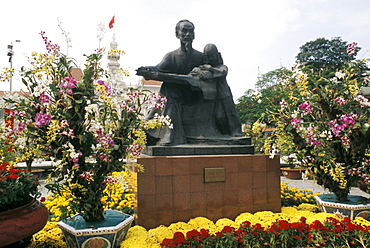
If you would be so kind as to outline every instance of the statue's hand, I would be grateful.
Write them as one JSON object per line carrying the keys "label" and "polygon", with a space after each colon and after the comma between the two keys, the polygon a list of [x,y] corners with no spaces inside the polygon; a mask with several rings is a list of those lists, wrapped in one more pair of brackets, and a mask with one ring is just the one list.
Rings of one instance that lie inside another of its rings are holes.
{"label": "statue's hand", "polygon": [[[209,78],[211,76],[211,72],[204,67],[205,65],[201,65],[202,66],[196,67],[189,73],[194,77],[197,77],[201,79]],[[206,65],[206,66],[210,66],[208,65]]]}
{"label": "statue's hand", "polygon": [[206,64],[202,65],[201,65],[198,67],[202,70],[208,70],[213,66]]}
{"label": "statue's hand", "polygon": [[201,75],[201,69],[198,67],[197,67],[193,68],[193,70],[189,73],[193,76],[199,76],[200,73]]}
{"label": "statue's hand", "polygon": [[158,76],[158,70],[154,67],[139,67],[136,71],[136,75],[142,76],[146,79],[149,80],[147,79],[152,79],[157,76]]}

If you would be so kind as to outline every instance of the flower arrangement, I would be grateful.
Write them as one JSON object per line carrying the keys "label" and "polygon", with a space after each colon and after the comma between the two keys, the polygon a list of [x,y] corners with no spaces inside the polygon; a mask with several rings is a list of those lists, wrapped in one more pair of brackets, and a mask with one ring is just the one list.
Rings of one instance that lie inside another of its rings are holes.
{"label": "flower arrangement", "polygon": [[[351,222],[347,219],[341,219],[333,214],[321,213],[315,213],[311,211],[316,206],[309,204],[303,204],[298,207],[283,207],[281,213],[273,213],[269,211],[258,212],[254,214],[248,213],[242,213],[233,220],[224,218],[220,219],[215,222],[203,217],[199,217],[192,219],[187,222],[180,222],[174,223],[169,226],[161,226],[148,230],[141,226],[134,226],[129,229],[127,237],[121,244],[121,248],[161,247],[161,242],[163,247],[190,247],[189,242],[194,242],[192,247],[239,247],[224,245],[229,244],[234,245],[234,242],[249,242],[250,246],[242,246],[245,247],[283,247],[287,244],[291,247],[317,247],[316,242],[322,247],[366,247],[368,244],[370,222],[362,218],[357,218]],[[61,231],[57,227],[55,222],[49,222],[42,231],[34,235],[34,240],[31,247],[38,247],[63,248],[68,246],[62,240]],[[244,241],[237,238],[243,237]],[[209,243],[212,239],[215,243]]]}
{"label": "flower arrangement", "polygon": [[81,78],[75,78],[72,73],[73,65],[73,60],[61,54],[59,46],[51,42],[42,31],[41,36],[45,44],[47,53],[32,53],[29,66],[21,69],[22,82],[26,85],[29,92],[17,97],[5,98],[5,108],[10,109],[7,118],[14,118],[13,128],[8,128],[9,137],[15,137],[9,141],[17,148],[17,161],[31,161],[36,158],[43,158],[47,157],[53,160],[53,173],[50,177],[49,183],[46,187],[53,193],[62,194],[66,191],[70,192],[72,200],[68,204],[66,216],[78,213],[82,215],[86,222],[100,221],[104,219],[103,192],[109,184],[117,182],[112,175],[113,172],[125,170],[126,166],[126,158],[135,159],[146,145],[146,138],[144,130],[163,126],[170,123],[169,118],[160,117],[146,122],[143,117],[143,108],[161,108],[165,105],[166,99],[141,89],[114,90],[108,73],[100,66],[104,52],[101,48],[86,57],[85,67]]}
{"label": "flower arrangement", "polygon": [[[360,94],[360,89],[370,80],[364,75],[365,67],[365,60],[359,61],[349,61],[336,70],[324,67],[319,70],[313,70],[304,67],[297,70],[292,81],[288,81],[279,86],[291,93],[286,97],[281,98],[280,109],[276,112],[270,112],[270,121],[275,122],[275,139],[269,141],[268,147],[273,156],[277,151],[287,154],[295,153],[300,166],[305,168],[314,178],[318,184],[328,189],[335,194],[337,199],[341,201],[348,201],[347,196],[351,187],[361,178],[366,182],[370,181],[368,166],[364,160],[369,152],[370,144],[370,131],[369,126],[370,101]],[[349,52],[353,51],[352,47]]]}
{"label": "flower arrangement", "polygon": [[[128,181],[135,177],[132,172],[120,171],[122,172],[113,172],[112,176],[115,182],[107,185],[103,192],[101,200],[102,201],[104,210],[116,210],[132,215],[137,204],[136,197],[134,193],[136,191],[130,186],[134,184],[128,184]],[[62,190],[57,194],[48,195],[43,202],[49,211],[50,213],[50,221],[59,221],[65,218],[67,212],[71,210],[70,204],[73,200],[71,191],[67,189],[66,190]]]}
{"label": "flower arrangement", "polygon": [[0,165],[0,212],[7,211],[30,203],[32,199],[38,198],[41,194],[38,190],[39,183],[38,178],[28,171],[19,169],[12,166],[8,163],[4,163]]}
{"label": "flower arrangement", "polygon": [[195,230],[191,230],[184,235],[182,232],[176,232],[173,239],[164,239],[160,247],[172,248],[179,247],[274,247],[281,247],[285,248],[294,247],[326,247],[330,246],[341,247],[367,247],[369,244],[370,231],[369,227],[365,227],[351,223],[350,219],[346,218],[342,220],[332,217],[327,218],[323,223],[317,220],[310,224],[306,222],[307,218],[301,217],[299,221],[291,223],[285,220],[278,220],[266,229],[262,227],[259,223],[253,225],[250,221],[243,222],[239,228],[229,226],[225,226],[221,231],[211,234],[207,229]]}

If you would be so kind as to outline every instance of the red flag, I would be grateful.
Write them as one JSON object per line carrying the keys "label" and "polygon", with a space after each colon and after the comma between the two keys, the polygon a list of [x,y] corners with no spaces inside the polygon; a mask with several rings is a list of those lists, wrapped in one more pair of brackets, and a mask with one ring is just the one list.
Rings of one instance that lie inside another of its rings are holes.
{"label": "red flag", "polygon": [[112,29],[113,28],[114,20],[115,22],[115,17],[114,15],[109,23],[109,28]]}

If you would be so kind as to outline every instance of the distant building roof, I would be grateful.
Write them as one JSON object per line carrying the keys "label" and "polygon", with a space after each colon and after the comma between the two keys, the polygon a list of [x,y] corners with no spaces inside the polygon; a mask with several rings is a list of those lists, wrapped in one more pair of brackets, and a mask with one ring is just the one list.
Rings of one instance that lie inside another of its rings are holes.
{"label": "distant building roof", "polygon": [[[12,93],[24,94],[29,95],[30,93],[31,92],[19,91],[12,91]],[[9,91],[0,91],[0,97],[4,96],[6,93],[9,93]]]}
{"label": "distant building roof", "polygon": [[151,80],[147,80],[144,78],[143,77],[141,81],[144,86],[150,86],[148,85],[157,86],[161,86],[162,84],[162,82],[161,81]]}

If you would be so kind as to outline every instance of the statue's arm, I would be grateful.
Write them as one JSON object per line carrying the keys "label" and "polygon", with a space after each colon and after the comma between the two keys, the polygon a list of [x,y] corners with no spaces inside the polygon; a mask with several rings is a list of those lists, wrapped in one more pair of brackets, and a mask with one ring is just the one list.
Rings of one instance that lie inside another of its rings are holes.
{"label": "statue's arm", "polygon": [[156,74],[157,80],[162,81],[168,82],[170,83],[187,84],[187,82],[190,77],[189,75],[184,75],[171,73],[157,72]]}
{"label": "statue's arm", "polygon": [[161,72],[155,67],[145,66],[147,67],[141,67],[136,70],[136,74],[142,76],[147,80],[166,81],[164,82],[172,83],[183,84],[187,84],[188,79],[192,76],[169,73]]}
{"label": "statue's arm", "polygon": [[167,53],[164,57],[160,63],[155,66],[147,66],[141,67],[136,70],[136,74],[143,77],[148,80],[166,81],[174,78],[174,74],[170,75],[166,75],[167,73],[165,72],[169,72],[173,71],[172,68],[172,57],[171,53]]}
{"label": "statue's arm", "polygon": [[203,73],[201,76],[201,77],[206,78],[213,78],[224,77],[227,75],[228,71],[228,69],[226,65],[222,65],[215,67],[213,67],[209,65],[202,65],[198,67],[203,71],[207,71],[211,73]]}

